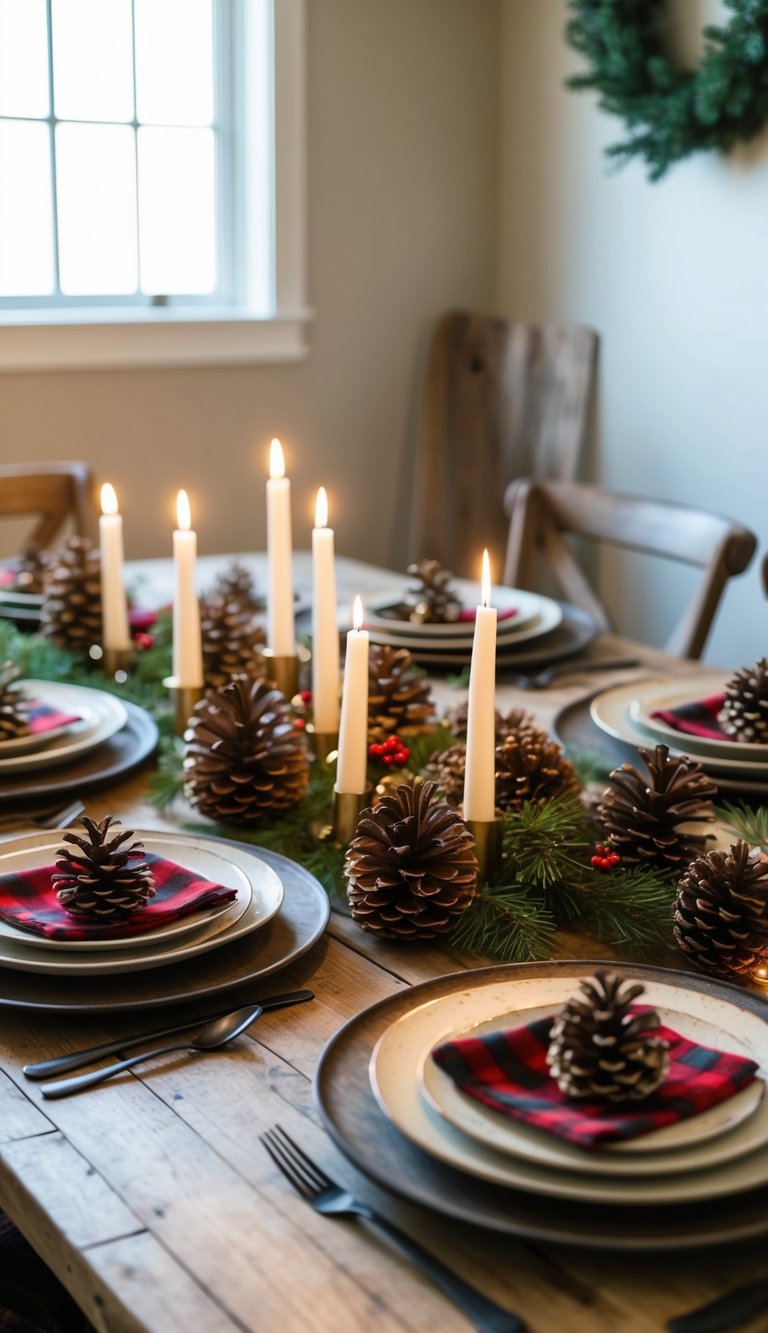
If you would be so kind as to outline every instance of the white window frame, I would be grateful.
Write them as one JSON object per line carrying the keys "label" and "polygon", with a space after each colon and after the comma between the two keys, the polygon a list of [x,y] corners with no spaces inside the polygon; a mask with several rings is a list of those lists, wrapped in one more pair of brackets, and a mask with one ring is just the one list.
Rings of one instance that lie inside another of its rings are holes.
{"label": "white window frame", "polygon": [[[311,313],[306,304],[306,144],[305,0],[232,0],[238,59],[233,61],[235,114],[244,132],[238,138],[235,177],[243,187],[235,199],[237,226],[232,261],[241,275],[239,301],[233,305],[92,306],[17,307],[0,310],[0,372],[296,361],[307,355],[306,332]],[[257,233],[268,243],[249,246],[248,237]],[[247,80],[245,71],[257,69],[261,61],[261,77]]]}

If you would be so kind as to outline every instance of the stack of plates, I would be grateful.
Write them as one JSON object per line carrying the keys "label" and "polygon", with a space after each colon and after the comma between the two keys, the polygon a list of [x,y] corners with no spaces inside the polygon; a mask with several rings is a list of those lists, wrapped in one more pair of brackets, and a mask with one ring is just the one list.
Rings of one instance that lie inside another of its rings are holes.
{"label": "stack of plates", "polygon": [[768,745],[740,743],[726,739],[710,739],[681,732],[653,715],[722,692],[730,674],[722,673],[701,673],[688,677],[656,679],[618,686],[595,696],[590,703],[591,720],[607,736],[636,747],[652,748],[659,743],[666,743],[673,755],[688,755],[699,762],[721,789],[749,791],[763,795],[768,794]]}
{"label": "stack of plates", "polygon": [[0,587],[0,618],[7,619],[13,621],[19,629],[33,631],[37,628],[40,622],[43,599],[42,594],[18,591],[11,585]]}
{"label": "stack of plates", "polygon": [[[584,613],[537,594],[493,585],[493,603],[499,613],[497,625],[497,660],[500,665],[525,667],[543,660],[550,661],[581,649],[595,636],[595,626]],[[466,665],[470,662],[474,630],[474,618],[447,623],[423,623],[400,620],[393,613],[393,608],[402,603],[409,586],[404,584],[399,587],[362,593],[364,621],[373,642],[408,649],[416,660],[432,666]],[[481,600],[480,584],[457,579],[454,585],[466,610],[472,614]]]}
{"label": "stack of plates", "polygon": [[[358,1166],[405,1196],[475,1223],[518,1234],[619,1247],[683,1246],[768,1231],[768,1101],[763,1094],[768,1071],[768,1006],[730,987],[666,970],[638,967],[622,969],[646,983],[645,999],[657,1008],[663,1022],[692,1040],[756,1060],[758,1080],[730,1100],[688,1120],[624,1144],[587,1152],[494,1112],[462,1093],[431,1058],[435,1046],[448,1039],[518,1026],[555,1013],[578,989],[578,979],[594,971],[594,963],[504,967],[442,978],[373,1007],[342,1030],[326,1050],[316,1077],[316,1093],[322,1114],[336,1141]],[[351,1099],[345,1105],[334,1088],[343,1077]],[[704,1201],[718,1200],[713,1209],[700,1209]],[[361,1063],[368,1060],[366,1089]]]}

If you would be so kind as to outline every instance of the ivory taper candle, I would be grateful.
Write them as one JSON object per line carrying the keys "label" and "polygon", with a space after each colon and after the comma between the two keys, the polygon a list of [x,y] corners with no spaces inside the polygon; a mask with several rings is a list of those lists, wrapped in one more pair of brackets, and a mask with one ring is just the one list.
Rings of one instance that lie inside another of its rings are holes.
{"label": "ivory taper candle", "polygon": [[464,819],[478,822],[494,820],[495,814],[495,691],[497,611],[490,605],[491,587],[489,557],[486,549],[483,554],[481,603],[477,606],[471,659],[468,704],[465,779],[463,802]]}
{"label": "ivory taper candle", "polygon": [[175,594],[173,606],[173,680],[177,687],[198,689],[203,685],[202,652],[199,607],[195,584],[195,567],[197,551],[197,534],[191,527],[190,507],[186,491],[180,489],[177,499],[177,528],[173,534],[173,548],[175,572]]}
{"label": "ivory taper candle", "polygon": [[352,630],[348,631],[341,705],[337,770],[335,788],[339,794],[359,794],[365,792],[367,769],[369,633],[362,629],[363,617],[361,598],[355,597]]}
{"label": "ivory taper candle", "polygon": [[101,488],[101,503],[102,513],[99,520],[102,617],[103,626],[102,645],[105,651],[125,651],[131,646],[124,581],[123,524],[114,487],[107,482]]}
{"label": "ivory taper candle", "polygon": [[286,476],[283,451],[279,439],[273,439],[270,448],[269,478],[267,482],[267,541],[268,561],[267,632],[268,646],[276,657],[290,657],[296,654],[292,572],[291,493],[289,480]]}
{"label": "ivory taper candle", "polygon": [[312,702],[314,731],[318,733],[333,734],[339,730],[339,636],[338,632],[334,543],[334,531],[328,525],[328,506],[325,488],[321,487],[317,494],[314,527],[312,533],[313,593],[312,628]]}

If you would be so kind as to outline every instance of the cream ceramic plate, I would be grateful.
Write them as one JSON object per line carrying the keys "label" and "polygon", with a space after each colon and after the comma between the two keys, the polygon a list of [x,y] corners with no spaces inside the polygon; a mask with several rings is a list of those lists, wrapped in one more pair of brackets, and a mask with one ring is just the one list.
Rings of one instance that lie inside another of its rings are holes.
{"label": "cream ceramic plate", "polygon": [[[420,1074],[423,1097],[436,1112],[470,1137],[491,1148],[517,1158],[553,1168],[604,1175],[648,1175],[652,1171],[678,1173],[733,1159],[768,1143],[768,1105],[762,1080],[756,1080],[733,1098],[693,1118],[612,1147],[588,1153],[553,1136],[507,1118],[459,1090],[449,1076],[432,1059],[433,1046],[424,1054]],[[518,1026],[521,1020],[517,1010],[475,1025],[469,1033],[463,1028],[447,1033],[441,1041],[468,1035],[477,1036]],[[708,1041],[726,1049],[733,1041],[729,1033],[715,1029]],[[526,1012],[523,1021],[527,1023],[552,1011],[548,1009]],[[716,1143],[712,1141],[727,1133],[727,1140]]]}
{"label": "cream ceramic plate", "polygon": [[[84,705],[80,705],[77,710],[78,716],[76,721],[50,728],[46,730],[0,741],[0,759],[38,751],[46,749],[54,741],[65,735],[69,738],[82,737],[95,727],[97,720],[92,709]],[[42,695],[38,686],[33,695],[27,690],[25,682],[25,688],[19,692],[24,696],[51,705],[51,699]]]}
{"label": "cream ceramic plate", "polygon": [[[208,926],[216,918],[217,929],[223,929],[237,921],[248,908],[252,895],[251,880],[238,871],[233,878],[228,860],[209,848],[208,843],[195,844],[194,839],[157,834],[145,836],[144,846],[146,851],[178,862],[182,857],[184,866],[213,883],[220,883],[237,890],[237,897],[233,902],[170,922],[165,926],[142,934],[111,939],[71,941],[45,938],[0,919],[0,947],[4,939],[30,945],[36,949],[55,949],[82,957],[83,952],[100,952],[130,949],[137,950],[166,944],[171,940]],[[37,836],[41,842],[33,849],[5,850],[12,845],[7,843],[0,847],[0,875],[17,873],[41,865],[54,864],[56,850],[62,845],[60,831]]]}
{"label": "cream ceramic plate", "polygon": [[[0,966],[33,972],[67,975],[110,975],[170,965],[228,943],[265,925],[279,910],[283,900],[283,887],[280,878],[272,868],[247,851],[213,839],[136,830],[136,835],[149,851],[168,856],[186,867],[238,889],[238,900],[221,916],[216,916],[186,933],[180,940],[169,938],[146,944],[134,939],[130,946],[116,951],[102,948],[84,951],[70,948],[53,953],[25,932],[15,932],[17,938],[0,937]],[[4,853],[30,853],[30,864],[47,864],[51,845],[51,833],[44,833],[16,839],[3,845]],[[243,899],[247,899],[250,887],[251,895],[244,910],[240,910]],[[0,870],[5,857],[0,856]]]}
{"label": "cream ceramic plate", "polygon": [[761,766],[768,764],[768,744],[751,744],[737,741],[712,739],[683,733],[653,715],[656,710],[668,710],[707,696],[722,693],[728,676],[721,673],[706,678],[704,689],[701,681],[692,676],[680,682],[668,680],[656,683],[655,688],[646,690],[644,681],[642,692],[637,691],[628,708],[630,719],[649,733],[668,743],[678,746],[682,743],[688,752],[703,756]]}
{"label": "cream ceramic plate", "polygon": [[[390,1027],[377,1043],[370,1061],[371,1086],[383,1112],[399,1130],[424,1151],[455,1168],[503,1186],[547,1196],[618,1205],[687,1202],[753,1189],[768,1182],[768,1143],[732,1161],[720,1160],[715,1145],[728,1145],[728,1135],[713,1140],[713,1160],[708,1166],[672,1175],[663,1158],[658,1168],[649,1156],[644,1176],[609,1177],[590,1171],[590,1158],[585,1155],[583,1171],[563,1171],[559,1162],[547,1164],[520,1159],[487,1147],[458,1130],[427,1104],[422,1095],[419,1074],[430,1050],[446,1035],[504,1015],[522,1023],[538,1013],[554,1013],[577,989],[572,977],[552,976],[474,986],[418,1007]],[[686,1036],[706,1044],[717,1044],[727,1031],[729,1048],[757,1060],[762,1078],[768,1073],[768,1025],[758,1016],[740,1009],[737,1004],[709,995],[691,993],[689,1005],[679,987],[649,981],[643,998],[658,1009],[662,1019]]]}
{"label": "cream ceramic plate", "polygon": [[[651,734],[630,716],[630,707],[635,700],[643,704],[650,697],[655,698],[661,682],[653,681],[617,686],[595,696],[590,705],[590,716],[599,728],[616,739],[649,749],[660,743],[660,738]],[[743,760],[731,760],[709,754],[697,753],[696,757],[714,778],[721,773],[724,777],[742,776],[746,779],[768,780],[768,772],[765,765],[751,765]],[[676,740],[668,746],[672,755],[689,755],[691,751],[687,744],[688,738],[684,733],[674,733]]]}
{"label": "cream ceramic plate", "polygon": [[[512,652],[521,644],[549,633],[560,625],[563,619],[563,609],[557,602],[541,599],[543,603],[540,612],[523,627],[514,632],[507,632],[505,621],[499,621],[497,627],[497,644],[499,652]],[[390,621],[386,629],[379,626],[371,626],[370,633],[372,641],[408,648],[415,652],[421,653],[425,646],[425,638],[411,632],[411,628],[404,623],[402,629],[397,627],[397,622]],[[427,646],[430,653],[436,655],[453,653],[460,650],[470,653],[472,645],[472,634],[454,638],[446,636],[434,641],[429,640]]]}
{"label": "cream ceramic plate", "polygon": [[105,691],[66,683],[31,680],[24,683],[31,694],[63,712],[79,713],[88,711],[85,727],[78,727],[73,733],[68,730],[42,749],[29,753],[0,758],[0,777],[43,769],[66,763],[103,743],[123,727],[127,719],[126,711],[119,698]]}
{"label": "cream ceramic plate", "polygon": [[[463,646],[467,639],[471,640],[474,632],[474,621],[462,621],[438,624],[403,621],[381,614],[384,609],[399,604],[408,592],[409,584],[405,583],[387,590],[377,589],[361,594],[366,624],[372,628],[394,632],[404,631],[424,644],[424,640],[458,639]],[[515,610],[515,615],[499,621],[499,626],[509,627],[510,632],[519,631],[542,613],[545,604],[550,600],[530,592],[508,588],[494,584],[492,588],[492,604],[500,611]],[[456,578],[452,584],[464,608],[471,609],[481,603],[481,584]]]}

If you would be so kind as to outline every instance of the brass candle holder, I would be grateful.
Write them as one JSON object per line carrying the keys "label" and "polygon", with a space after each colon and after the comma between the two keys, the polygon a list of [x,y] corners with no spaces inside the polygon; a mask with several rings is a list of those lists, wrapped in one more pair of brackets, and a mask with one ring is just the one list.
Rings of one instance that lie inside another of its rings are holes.
{"label": "brass candle holder", "polygon": [[312,723],[307,724],[306,732],[311,750],[317,762],[327,763],[330,757],[338,751],[338,731],[329,733],[317,731]]}
{"label": "brass candle holder", "polygon": [[290,701],[299,689],[299,671],[300,659],[298,654],[286,655],[275,654],[271,648],[265,648],[262,653],[267,660],[268,673],[269,677],[286,699]]}
{"label": "brass candle holder", "polygon": [[176,736],[183,736],[187,728],[188,722],[194,711],[194,707],[204,695],[204,686],[189,686],[179,685],[174,677],[165,678],[163,683],[169,691],[174,711],[174,728]]}
{"label": "brass candle holder", "polygon": [[346,846],[351,842],[355,835],[360,814],[367,804],[366,795],[362,793],[341,793],[334,787],[333,832],[334,840],[340,844]]}
{"label": "brass candle holder", "polygon": [[492,879],[500,866],[502,857],[503,823],[501,819],[495,818],[491,820],[465,820],[466,824],[475,841],[475,848],[478,861],[478,883],[484,883]]}
{"label": "brass candle holder", "polygon": [[135,656],[134,650],[131,646],[124,648],[102,648],[101,666],[106,675],[117,678],[121,672],[121,679],[125,679],[133,664]]}

